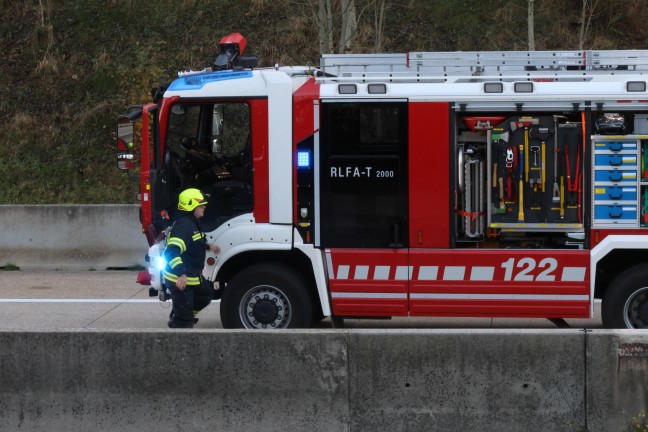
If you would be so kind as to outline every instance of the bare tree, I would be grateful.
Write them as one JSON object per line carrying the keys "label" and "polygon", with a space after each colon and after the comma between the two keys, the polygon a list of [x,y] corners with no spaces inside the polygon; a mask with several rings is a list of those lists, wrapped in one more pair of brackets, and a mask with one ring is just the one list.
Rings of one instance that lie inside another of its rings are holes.
{"label": "bare tree", "polygon": [[[319,5],[318,9],[318,13],[316,16],[316,21],[318,22],[320,43],[320,53],[331,52],[333,47],[333,21],[331,4],[331,0],[318,0]],[[309,0],[311,3],[312,9],[314,12],[315,8],[312,2],[314,0]]]}
{"label": "bare tree", "polygon": [[[300,14],[316,24],[318,30],[320,54],[333,52],[344,53],[357,49],[359,39],[368,37],[365,32],[359,34],[358,28],[361,21],[365,23],[364,29],[372,28],[375,36],[373,51],[379,51],[382,47],[385,18],[386,0],[281,0],[283,4],[294,12]],[[374,12],[372,25],[371,11]]]}
{"label": "bare tree", "polygon": [[[352,42],[356,44],[361,41],[360,34],[357,33],[357,29],[364,20],[366,22],[365,29],[372,28],[373,42],[373,52],[380,52],[382,49],[385,21],[385,10],[387,9],[386,0],[369,0],[364,3],[364,7],[361,8],[359,12],[349,11],[351,16],[355,15],[356,27],[356,37]],[[367,39],[371,39],[371,35],[364,32],[363,35],[365,37],[364,42],[367,42]],[[371,14],[373,11],[373,26],[369,25],[371,21]]]}
{"label": "bare tree", "polygon": [[528,51],[535,51],[535,46],[534,23],[534,6],[535,0],[527,0],[528,4],[527,15],[528,42]]}
{"label": "bare tree", "polygon": [[357,29],[357,23],[355,9],[355,0],[341,0],[340,5],[340,10],[342,21],[340,31],[340,37],[338,53],[344,53],[351,50],[356,37]]}
{"label": "bare tree", "polygon": [[586,38],[593,18],[599,2],[599,0],[582,0],[582,9],[580,22],[579,43],[579,50],[583,50]]}
{"label": "bare tree", "polygon": [[384,28],[385,1],[386,0],[379,0],[378,4],[375,9],[374,14],[374,25],[375,31],[374,48],[374,52],[380,52],[382,49],[382,40]]}

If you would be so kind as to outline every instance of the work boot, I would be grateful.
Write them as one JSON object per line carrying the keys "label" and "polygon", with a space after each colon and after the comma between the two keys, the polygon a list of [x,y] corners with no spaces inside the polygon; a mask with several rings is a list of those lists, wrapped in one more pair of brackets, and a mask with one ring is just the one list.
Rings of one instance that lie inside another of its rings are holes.
{"label": "work boot", "polygon": [[188,329],[193,328],[193,323],[185,324],[178,323],[172,320],[169,320],[168,323],[167,322],[169,328],[184,329]]}
{"label": "work boot", "polygon": [[[172,324],[174,314],[173,311],[171,311],[169,317],[168,325],[171,329],[171,322]],[[196,317],[194,317],[194,319],[193,323],[195,324],[200,320]]]}

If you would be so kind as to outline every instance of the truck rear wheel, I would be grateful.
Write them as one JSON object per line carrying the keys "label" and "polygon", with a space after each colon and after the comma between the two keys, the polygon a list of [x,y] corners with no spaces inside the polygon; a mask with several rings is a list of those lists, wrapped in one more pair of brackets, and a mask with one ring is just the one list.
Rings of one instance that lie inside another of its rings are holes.
{"label": "truck rear wheel", "polygon": [[312,322],[312,304],[307,286],[302,277],[290,267],[278,264],[259,264],[245,269],[234,276],[227,285],[222,297],[220,309],[222,323],[224,328],[271,329],[282,328],[300,328],[309,327]]}
{"label": "truck rear wheel", "polygon": [[602,310],[602,314],[603,324],[605,328],[620,328],[643,329],[648,328],[648,266],[644,265],[639,265],[626,270],[613,279],[603,297]]}

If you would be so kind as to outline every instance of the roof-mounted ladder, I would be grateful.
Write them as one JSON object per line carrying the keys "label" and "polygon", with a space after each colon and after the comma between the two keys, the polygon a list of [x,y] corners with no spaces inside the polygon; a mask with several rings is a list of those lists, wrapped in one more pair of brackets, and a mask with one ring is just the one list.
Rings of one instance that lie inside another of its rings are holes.
{"label": "roof-mounted ladder", "polygon": [[329,54],[321,56],[320,67],[321,71],[328,76],[355,78],[389,77],[393,79],[410,79],[414,77],[437,78],[452,76],[481,76],[498,77],[550,76],[554,77],[599,74],[648,74],[648,50],[588,50],[586,51],[510,51],[456,52],[413,52],[398,54]]}

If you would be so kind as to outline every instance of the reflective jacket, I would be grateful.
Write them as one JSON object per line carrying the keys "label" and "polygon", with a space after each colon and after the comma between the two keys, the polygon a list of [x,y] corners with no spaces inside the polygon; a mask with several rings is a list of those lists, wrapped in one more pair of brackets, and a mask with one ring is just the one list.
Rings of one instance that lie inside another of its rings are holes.
{"label": "reflective jacket", "polygon": [[204,267],[206,252],[209,247],[205,235],[202,231],[198,219],[190,212],[181,212],[181,216],[176,221],[167,235],[166,242],[166,248],[164,254],[167,264],[163,273],[165,279],[174,284],[184,273],[187,277],[187,285],[200,285],[200,276]]}

